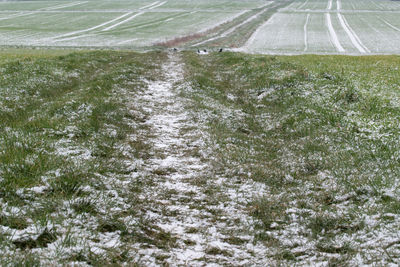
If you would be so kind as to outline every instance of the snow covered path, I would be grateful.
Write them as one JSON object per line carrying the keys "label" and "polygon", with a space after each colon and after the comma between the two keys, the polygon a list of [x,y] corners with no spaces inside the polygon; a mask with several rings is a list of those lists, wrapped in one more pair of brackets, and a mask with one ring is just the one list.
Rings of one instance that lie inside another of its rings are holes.
{"label": "snow covered path", "polygon": [[212,147],[203,126],[195,123],[185,109],[187,101],[179,96],[179,89],[185,86],[181,61],[178,53],[170,53],[162,68],[164,79],[148,81],[148,89],[134,101],[142,104],[143,110],[148,114],[147,121],[143,123],[150,127],[152,136],[150,140],[153,150],[136,175],[147,184],[139,196],[143,204],[142,212],[146,222],[156,231],[154,235],[168,243],[167,247],[140,243],[135,244],[138,254],[136,260],[139,264],[150,266],[168,263],[173,266],[202,266],[209,264],[237,266],[242,265],[265,265],[267,249],[260,245],[253,245],[253,237],[249,232],[251,225],[250,216],[245,213],[246,204],[254,195],[263,193],[263,187],[259,184],[252,182],[239,183],[220,177],[212,171]]}

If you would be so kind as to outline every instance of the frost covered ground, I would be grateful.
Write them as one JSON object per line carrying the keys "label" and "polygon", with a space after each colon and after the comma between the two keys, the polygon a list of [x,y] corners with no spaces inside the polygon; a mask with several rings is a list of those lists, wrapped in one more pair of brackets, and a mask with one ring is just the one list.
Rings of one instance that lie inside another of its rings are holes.
{"label": "frost covered ground", "polygon": [[246,52],[281,54],[344,54],[361,55],[398,53],[400,2],[381,0],[195,1],[168,0],[161,1],[0,1],[0,45],[83,47],[104,46],[136,48],[179,47],[179,51],[169,50],[148,52],[23,49],[1,48],[0,53],[0,266],[70,265],[85,266],[123,265],[156,266],[275,266],[344,265],[397,266],[400,260],[399,136],[400,100],[399,56],[350,57],[305,55],[296,57],[250,55],[237,53],[189,52],[184,49],[231,47]]}
{"label": "frost covered ground", "polygon": [[0,265],[67,265],[90,266],[114,265],[250,266],[283,265],[396,265],[400,258],[399,143],[399,58],[395,56],[358,57],[336,56],[306,56],[292,57],[260,56],[226,52],[201,54],[177,51],[140,53],[117,51],[89,51],[2,49],[0,53],[0,228]]}

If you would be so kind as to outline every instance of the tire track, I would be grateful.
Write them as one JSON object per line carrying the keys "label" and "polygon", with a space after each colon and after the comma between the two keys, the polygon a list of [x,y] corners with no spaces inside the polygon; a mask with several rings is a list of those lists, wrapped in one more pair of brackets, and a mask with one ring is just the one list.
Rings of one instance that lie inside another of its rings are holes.
{"label": "tire track", "polygon": [[375,2],[377,1],[370,0],[369,2],[370,2],[375,6],[377,7],[377,10],[384,10],[384,8],[383,8],[379,5]]}
{"label": "tire track", "polygon": [[337,13],[338,18],[340,23],[342,27],[345,31],[350,39],[353,45],[359,52],[364,54],[366,53],[370,53],[370,50],[364,45],[356,34],[349,25],[347,21],[343,15],[339,13]]}
{"label": "tire track", "polygon": [[172,16],[166,19],[163,19],[159,21],[151,22],[136,26],[130,27],[130,29],[139,29],[147,27],[164,23],[172,21],[178,18],[184,17],[193,14],[197,13],[199,11],[194,11],[190,12],[187,12],[183,14],[178,14],[174,16]]}
{"label": "tire track", "polygon": [[[130,27],[130,29],[134,29],[136,30],[138,29],[160,24],[168,22],[176,19],[182,17],[197,13],[197,11],[192,11],[194,12],[190,12],[183,14],[179,14],[177,15],[160,21],[147,23],[143,25]],[[98,35],[100,33],[92,33],[90,34],[85,34],[62,39],[56,41],[69,41],[87,37],[94,36]],[[120,23],[118,23],[109,27],[105,29],[101,30],[101,32],[107,31],[120,25],[126,22],[126,20],[125,20]],[[135,38],[123,41],[117,43],[117,45],[125,44],[136,40],[141,39],[142,38]],[[137,16],[142,14],[139,13],[127,19],[128,20],[130,20]],[[140,13],[144,13],[146,12],[142,12]]]}
{"label": "tire track", "polygon": [[156,5],[149,8],[146,9],[149,10],[157,8],[165,4],[166,2],[167,4],[167,1],[163,1],[165,2],[162,2]]}
{"label": "tire track", "polygon": [[[128,16],[132,14],[134,12],[130,12],[125,14],[111,20],[103,23],[86,29],[75,31],[57,36],[52,38],[53,40],[53,42],[57,42],[66,40],[68,39],[58,39],[60,38],[67,37],[87,32],[103,27],[112,23]],[[57,39],[59,40],[56,40]]]}
{"label": "tire track", "polygon": [[330,0],[328,1],[327,10],[331,10],[332,8],[332,0]]}
{"label": "tire track", "polygon": [[307,29],[310,18],[310,14],[307,14],[306,21],[304,25],[304,47],[305,45],[304,51],[306,52],[308,49],[308,31]]}
{"label": "tire track", "polygon": [[20,17],[27,16],[38,13],[38,12],[43,11],[51,11],[68,7],[70,7],[86,3],[89,1],[84,1],[82,2],[76,2],[68,4],[59,5],[51,6],[53,7],[42,8],[34,11],[24,12],[20,12],[7,17],[1,18],[0,17],[0,21]]}
{"label": "tire track", "polygon": [[337,35],[332,25],[331,17],[330,13],[325,13],[326,21],[326,25],[327,25],[331,41],[334,46],[338,52],[344,53],[345,51],[345,50],[340,43]]}
{"label": "tire track", "polygon": [[213,41],[218,39],[223,38],[227,36],[232,33],[240,27],[252,21],[257,18],[263,13],[269,9],[270,8],[265,8],[268,6],[272,4],[272,2],[270,2],[263,6],[262,5],[263,10],[250,17],[244,21],[236,25],[225,31],[221,34],[219,35],[208,39],[197,43],[192,45],[192,47],[201,45],[205,43]]}
{"label": "tire track", "polygon": [[[161,6],[168,2],[167,1],[161,2],[157,1],[149,5],[140,8],[140,10],[144,10],[132,15],[135,12],[129,12],[116,18],[98,25],[85,29],[72,32],[57,36],[52,38],[52,42],[59,42],[72,40],[85,37],[92,35],[93,34],[85,35],[80,35],[83,33],[89,32],[93,30],[96,30],[105,26],[109,26],[104,29],[100,31],[108,31],[123,24],[128,22],[137,17],[144,14],[146,10],[150,10]],[[121,21],[118,21],[128,16],[131,16]],[[111,24],[115,22],[117,23],[113,24]],[[78,35],[79,36],[74,36],[74,35]],[[63,38],[66,37],[68,38]]]}
{"label": "tire track", "polygon": [[152,7],[152,6],[156,5],[161,1],[157,1],[153,3],[143,7],[139,8],[140,10]]}
{"label": "tire track", "polygon": [[340,0],[337,0],[337,10],[340,11],[341,9],[341,4]]}
{"label": "tire track", "polygon": [[145,13],[144,11],[140,12],[135,14],[136,15],[131,16],[128,18],[124,20],[110,26],[106,28],[101,30],[101,31],[105,32],[103,31],[108,31],[116,27],[118,27],[118,26],[128,22],[137,17]]}
{"label": "tire track", "polygon": [[48,11],[60,9],[74,6],[84,4],[88,2],[89,1],[85,1],[81,2],[73,3],[62,5],[56,6],[44,9],[46,11]]}
{"label": "tire track", "polygon": [[310,0],[307,0],[296,9],[300,9],[299,10],[303,9],[303,7],[307,5],[309,1]]}
{"label": "tire track", "polygon": [[259,27],[256,30],[252,35],[247,41],[245,45],[244,45],[242,49],[246,50],[244,51],[248,50],[248,46],[249,48],[254,41],[255,41],[256,37],[261,30],[263,28],[267,25],[273,23],[274,19],[274,18],[278,13],[278,12],[273,15]]}
{"label": "tire track", "polygon": [[[336,1],[337,5],[337,16],[342,28],[344,29],[354,47],[361,53],[363,54],[368,53],[370,53],[370,51],[361,41],[357,35],[349,25],[347,21],[344,16],[340,13],[341,7],[341,2],[342,1],[338,0]],[[331,22],[330,14],[328,14],[327,17],[328,23],[328,27],[335,44],[337,38],[336,33],[335,33],[332,25]],[[331,4],[332,1],[333,0],[329,0]],[[335,46],[338,48],[337,44]],[[338,39],[337,43],[339,43]]]}
{"label": "tire track", "polygon": [[397,27],[391,24],[387,21],[385,19],[379,18],[380,22],[381,21],[388,26],[396,31],[400,32],[400,28]]}

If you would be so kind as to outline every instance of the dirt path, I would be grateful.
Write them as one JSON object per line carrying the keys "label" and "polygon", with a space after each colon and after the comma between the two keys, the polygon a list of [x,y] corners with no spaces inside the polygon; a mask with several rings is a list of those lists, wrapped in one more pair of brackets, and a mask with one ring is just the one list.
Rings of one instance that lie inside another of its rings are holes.
{"label": "dirt path", "polygon": [[139,195],[144,204],[143,215],[147,224],[152,226],[152,236],[159,240],[152,245],[140,243],[135,245],[138,252],[137,261],[147,266],[168,263],[172,265],[202,266],[209,264],[237,266],[242,265],[265,265],[266,248],[253,245],[253,237],[249,233],[251,226],[250,218],[245,212],[247,202],[255,192],[262,194],[260,184],[248,183],[238,184],[217,176],[212,170],[212,147],[203,126],[193,122],[185,109],[186,100],[179,96],[179,89],[184,86],[182,64],[178,53],[171,53],[162,67],[164,80],[148,81],[148,90],[136,100],[143,103],[143,108],[149,115],[146,124],[151,127],[152,136],[151,143],[153,147],[150,158],[145,161],[139,174],[146,178],[148,186]]}

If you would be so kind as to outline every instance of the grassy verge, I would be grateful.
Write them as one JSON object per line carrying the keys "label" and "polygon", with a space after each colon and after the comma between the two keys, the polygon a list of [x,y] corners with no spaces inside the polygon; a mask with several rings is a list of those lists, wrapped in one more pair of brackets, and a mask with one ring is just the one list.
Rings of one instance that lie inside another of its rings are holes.
{"label": "grassy verge", "polygon": [[400,62],[400,57],[361,57],[317,56],[281,57],[223,53],[201,56],[191,53],[185,53],[187,82],[191,85],[184,95],[194,101],[194,119],[208,123],[210,135],[214,138],[219,158],[215,165],[216,170],[233,179],[253,179],[267,185],[268,195],[249,203],[249,211],[257,220],[255,238],[271,247],[271,257],[282,264],[325,262],[331,264],[365,264],[397,262],[400,256],[398,230],[399,220],[399,152],[400,146],[398,131],[400,110],[398,101],[400,76],[396,67]]}
{"label": "grassy verge", "polygon": [[0,265],[34,265],[51,263],[82,262],[93,264],[132,261],[127,252],[127,247],[133,240],[148,238],[145,226],[136,215],[137,193],[140,188],[131,178],[140,160],[146,157],[148,147],[143,134],[148,130],[142,123],[145,112],[132,102],[135,95],[145,89],[145,79],[153,79],[158,60],[163,57],[156,53],[141,54],[124,52],[85,52],[67,53],[63,51],[36,52],[27,50],[16,53],[12,51],[1,51],[0,56],[0,174],[0,255]]}
{"label": "grassy verge", "polygon": [[74,50],[68,49],[47,49],[25,48],[0,48],[0,63],[3,64],[16,60],[22,60],[44,58],[53,58],[59,56],[67,55],[74,52]]}

